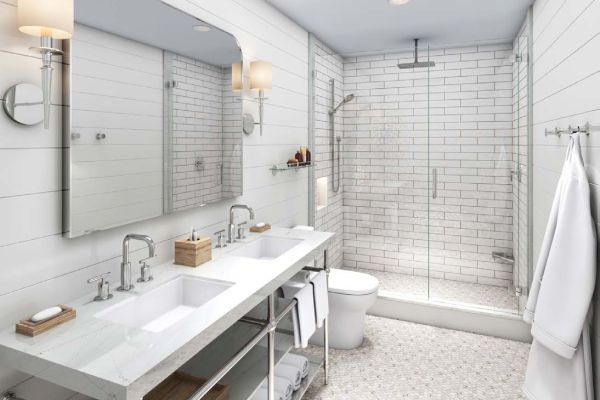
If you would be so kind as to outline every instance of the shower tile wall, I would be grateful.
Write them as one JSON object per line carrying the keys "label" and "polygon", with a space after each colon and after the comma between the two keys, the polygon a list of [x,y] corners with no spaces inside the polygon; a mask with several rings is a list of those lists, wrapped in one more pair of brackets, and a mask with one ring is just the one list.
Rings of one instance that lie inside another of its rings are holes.
{"label": "shower tile wall", "polygon": [[[428,246],[430,246],[430,276],[447,279],[503,286],[513,284],[512,266],[493,262],[492,251],[512,253],[512,197],[511,174],[513,127],[513,67],[509,57],[512,53],[512,44],[506,44],[432,50],[430,56],[437,64],[430,71],[430,94],[428,103],[428,71],[424,69],[399,71],[395,65],[399,62],[412,62],[413,52],[344,58],[344,91],[357,94],[357,101],[346,105],[344,115],[344,266],[420,275],[428,275]],[[430,199],[429,168],[438,168],[438,199]],[[428,236],[427,201],[431,201],[430,230]],[[430,107],[430,129],[428,141],[428,107]],[[428,143],[431,160],[428,168]]]}
{"label": "shower tile wall", "polygon": [[[216,201],[222,197],[221,167],[223,163],[223,144],[222,140],[223,124],[223,94],[222,86],[224,69],[176,54],[165,54],[169,59],[172,66],[172,77],[178,84],[173,89],[173,197],[172,202],[174,210]],[[203,162],[202,167],[195,166],[197,161]]]}
{"label": "shower tile wall", "polygon": [[[342,58],[316,38],[315,45],[315,139],[314,157],[316,162],[315,175],[315,194],[316,192],[316,179],[327,176],[328,194],[327,206],[321,208],[315,207],[315,225],[316,229],[338,233],[335,240],[329,251],[329,265],[335,268],[342,267],[343,219],[343,187],[341,183],[342,171],[340,171],[340,187],[338,192],[334,193],[332,189],[332,182],[334,178],[332,174],[331,139],[329,111],[331,107],[331,88],[330,79],[335,79],[336,101],[341,99],[343,95],[343,62]],[[336,115],[336,135],[343,136],[343,111],[341,108]]]}

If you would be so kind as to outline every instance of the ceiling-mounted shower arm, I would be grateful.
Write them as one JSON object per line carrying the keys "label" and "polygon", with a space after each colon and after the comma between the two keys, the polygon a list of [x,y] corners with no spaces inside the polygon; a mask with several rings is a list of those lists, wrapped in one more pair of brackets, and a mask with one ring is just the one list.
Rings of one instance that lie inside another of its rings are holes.
{"label": "ceiling-mounted shower arm", "polygon": [[419,39],[414,38],[414,56],[415,54],[414,63],[417,64],[418,64],[418,45]]}

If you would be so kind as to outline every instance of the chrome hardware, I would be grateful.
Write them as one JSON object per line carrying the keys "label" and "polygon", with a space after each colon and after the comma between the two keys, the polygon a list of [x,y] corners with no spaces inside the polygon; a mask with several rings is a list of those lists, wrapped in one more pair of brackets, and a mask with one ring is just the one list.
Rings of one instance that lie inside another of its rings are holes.
{"label": "chrome hardware", "polygon": [[166,82],[166,88],[171,89],[177,87],[177,81],[174,80]]}
{"label": "chrome hardware", "polygon": [[72,140],[79,139],[81,138],[81,134],[76,132],[72,132],[74,133],[71,133],[71,138]]}
{"label": "chrome hardware", "polygon": [[204,165],[204,161],[200,159],[197,159],[194,164],[196,170],[199,171],[203,171],[205,169]]}
{"label": "chrome hardware", "polygon": [[504,264],[507,264],[514,265],[515,261],[513,256],[512,255],[500,252],[492,252],[492,256],[494,260],[500,262]]}
{"label": "chrome hardware", "polygon": [[227,243],[234,243],[235,241],[234,235],[235,233],[234,214],[234,210],[237,209],[244,209],[248,211],[250,215],[250,220],[254,219],[254,210],[250,207],[246,205],[238,204],[234,205],[232,205],[230,209],[230,218],[228,228],[228,238]]}
{"label": "chrome hardware", "polygon": [[437,180],[438,182],[437,168],[433,168],[432,171],[433,188],[432,189],[432,198],[435,199],[437,198]]}
{"label": "chrome hardware", "polygon": [[96,135],[96,139],[99,140],[107,139],[106,138],[106,134],[104,133],[97,133]]}
{"label": "chrome hardware", "polygon": [[24,400],[21,398],[17,397],[15,393],[10,391],[6,391],[8,392],[4,392],[1,396],[0,394],[0,400]]}
{"label": "chrome hardware", "polygon": [[225,230],[221,230],[219,231],[214,233],[214,235],[217,235],[217,243],[215,246],[215,248],[223,248],[228,246],[226,245],[228,244],[224,243],[224,236]]}
{"label": "chrome hardware", "polygon": [[245,233],[245,226],[247,225],[247,221],[245,221],[243,222],[238,224],[237,227],[237,235],[236,239],[239,240],[245,239],[246,238]]}
{"label": "chrome hardware", "polygon": [[522,182],[523,171],[522,170],[522,166],[521,164],[517,164],[517,169],[515,170],[511,170],[511,180],[512,182],[515,176],[516,176],[519,183]]}
{"label": "chrome hardware", "polygon": [[149,258],[155,257],[155,244],[153,240],[147,235],[134,234],[129,234],[124,237],[123,243],[123,256],[121,266],[121,286],[116,290],[121,291],[128,291],[133,290],[134,286],[131,282],[131,264],[129,260],[129,241],[133,239],[143,241],[147,244],[149,251]]}
{"label": "chrome hardware", "polygon": [[144,259],[139,261],[140,266],[141,264],[140,273],[140,278],[136,279],[138,283],[148,282],[153,280],[153,276],[150,273],[150,267],[147,263],[148,259]]}
{"label": "chrome hardware", "polygon": [[110,282],[106,281],[106,277],[110,275],[110,271],[102,274],[98,275],[87,280],[87,284],[98,282],[98,291],[97,296],[92,300],[97,301],[104,301],[109,299],[114,296],[110,293]]}

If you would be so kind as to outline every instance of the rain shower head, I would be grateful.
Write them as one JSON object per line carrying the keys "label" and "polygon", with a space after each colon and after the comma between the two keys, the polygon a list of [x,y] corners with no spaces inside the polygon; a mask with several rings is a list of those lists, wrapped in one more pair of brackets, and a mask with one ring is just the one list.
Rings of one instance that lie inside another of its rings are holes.
{"label": "rain shower head", "polygon": [[340,108],[347,103],[353,100],[354,100],[355,96],[354,94],[350,94],[346,96],[345,96],[341,102],[334,108],[329,112],[332,114],[333,114],[338,111],[339,107]]}
{"label": "rain shower head", "polygon": [[396,65],[400,69],[404,69],[425,68],[432,67],[436,66],[434,61],[419,62],[418,57],[418,43],[419,39],[414,39],[415,47],[415,58],[414,62],[410,63],[400,63]]}

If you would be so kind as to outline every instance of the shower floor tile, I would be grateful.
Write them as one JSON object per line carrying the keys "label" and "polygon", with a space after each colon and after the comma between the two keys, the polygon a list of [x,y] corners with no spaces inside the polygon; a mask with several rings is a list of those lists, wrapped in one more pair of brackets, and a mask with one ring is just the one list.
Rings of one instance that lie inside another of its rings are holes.
{"label": "shower floor tile", "polygon": [[348,268],[348,269],[370,274],[378,278],[380,282],[380,290],[393,292],[405,297],[427,300],[428,292],[431,300],[455,303],[463,303],[486,307],[490,307],[514,312],[518,311],[518,299],[508,288],[476,283],[471,283],[434,278],[430,278],[428,283],[428,277],[410,275],[393,272],[386,272],[373,270]]}
{"label": "shower floor tile", "polygon": [[[428,399],[451,400],[523,400],[521,393],[529,350],[529,344],[395,320],[368,316],[366,323],[366,336],[362,346],[354,350],[330,350],[330,380],[328,386],[323,386],[323,376],[319,375],[305,396],[304,400],[394,400],[398,399],[415,400]],[[307,351],[321,354],[321,348],[311,348]]]}

